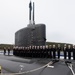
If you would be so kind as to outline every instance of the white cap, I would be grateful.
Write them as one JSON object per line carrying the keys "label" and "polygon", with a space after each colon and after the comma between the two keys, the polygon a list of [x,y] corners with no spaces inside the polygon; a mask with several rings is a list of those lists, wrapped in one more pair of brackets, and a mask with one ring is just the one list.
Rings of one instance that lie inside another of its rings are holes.
{"label": "white cap", "polygon": [[43,49],[45,49],[45,46],[43,46]]}
{"label": "white cap", "polygon": [[55,48],[55,45],[53,45],[53,48]]}
{"label": "white cap", "polygon": [[58,44],[58,47],[60,47],[60,44]]}
{"label": "white cap", "polygon": [[39,49],[39,46],[37,46],[37,49]]}
{"label": "white cap", "polygon": [[48,45],[46,45],[47,50],[48,49]]}
{"label": "white cap", "polygon": [[40,49],[42,49],[42,46],[40,46]]}

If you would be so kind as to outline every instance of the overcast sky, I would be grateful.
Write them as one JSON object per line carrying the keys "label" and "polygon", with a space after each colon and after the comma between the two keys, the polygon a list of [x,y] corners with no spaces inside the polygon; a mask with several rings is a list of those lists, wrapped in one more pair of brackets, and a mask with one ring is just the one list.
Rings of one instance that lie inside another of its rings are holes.
{"label": "overcast sky", "polygon": [[[46,35],[47,41],[56,42],[66,43],[70,43],[75,44],[75,0],[31,0],[35,2],[35,20],[36,24],[39,23],[44,23],[46,26]],[[0,44],[6,43],[7,44],[14,44],[15,38],[15,32],[20,29],[24,27],[26,27],[29,22],[29,4],[30,0],[0,0]]]}

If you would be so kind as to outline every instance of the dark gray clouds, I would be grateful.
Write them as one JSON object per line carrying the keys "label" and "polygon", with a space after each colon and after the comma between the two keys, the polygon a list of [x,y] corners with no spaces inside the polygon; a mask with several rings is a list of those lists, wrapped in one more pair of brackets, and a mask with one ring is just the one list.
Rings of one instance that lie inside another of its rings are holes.
{"label": "dark gray clouds", "polygon": [[[46,29],[47,41],[62,42],[71,43],[75,44],[75,0],[31,0],[35,2],[35,19],[36,23],[45,23],[46,25]],[[0,43],[9,43],[13,44],[14,42],[14,36],[16,31],[24,27],[26,27],[29,21],[28,20],[29,10],[28,6],[29,8],[28,4],[30,0],[0,0]]]}

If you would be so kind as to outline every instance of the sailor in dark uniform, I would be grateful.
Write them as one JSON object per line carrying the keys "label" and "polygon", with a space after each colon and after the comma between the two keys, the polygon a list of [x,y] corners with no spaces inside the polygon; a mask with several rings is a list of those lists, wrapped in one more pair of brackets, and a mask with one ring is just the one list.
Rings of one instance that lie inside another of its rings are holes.
{"label": "sailor in dark uniform", "polygon": [[31,46],[29,46],[29,56],[30,58],[30,54]]}
{"label": "sailor in dark uniform", "polygon": [[25,57],[27,57],[27,47],[25,47]]}
{"label": "sailor in dark uniform", "polygon": [[15,49],[15,45],[13,48],[13,55],[16,55],[14,53]]}
{"label": "sailor in dark uniform", "polygon": [[23,51],[22,46],[20,50],[21,50],[21,57],[23,57]]}
{"label": "sailor in dark uniform", "polygon": [[26,57],[28,57],[28,47],[26,47]]}
{"label": "sailor in dark uniform", "polygon": [[36,46],[34,46],[35,52],[34,58],[35,57],[36,59],[37,55],[36,57],[37,51],[36,50]]}
{"label": "sailor in dark uniform", "polygon": [[36,46],[36,58],[40,57],[39,56],[39,46]]}
{"label": "sailor in dark uniform", "polygon": [[68,45],[68,51],[67,49],[68,53],[68,59],[71,59],[71,47],[72,46]]}
{"label": "sailor in dark uniform", "polygon": [[30,57],[32,57],[32,46],[30,46]]}
{"label": "sailor in dark uniform", "polygon": [[42,53],[42,58],[46,57],[45,56],[45,46],[43,46]]}
{"label": "sailor in dark uniform", "polygon": [[16,57],[18,53],[17,54],[18,48],[18,46],[16,46],[15,53]]}
{"label": "sailor in dark uniform", "polygon": [[61,49],[60,44],[58,44],[57,51],[58,59],[60,59],[60,53]]}
{"label": "sailor in dark uniform", "polygon": [[20,47],[17,46],[16,49],[16,54],[17,56],[21,56],[20,53]]}
{"label": "sailor in dark uniform", "polygon": [[38,46],[36,46],[36,58],[38,58]]}
{"label": "sailor in dark uniform", "polygon": [[4,56],[6,53],[6,48],[4,46]]}
{"label": "sailor in dark uniform", "polygon": [[66,45],[66,43],[63,50],[64,52],[64,59],[68,58],[67,57],[67,54],[66,47],[67,49]]}
{"label": "sailor in dark uniform", "polygon": [[48,46],[48,51],[47,49],[48,53],[47,51],[48,55],[48,58],[50,58],[50,56],[49,45]]}
{"label": "sailor in dark uniform", "polygon": [[26,47],[26,57],[28,57],[28,47]]}
{"label": "sailor in dark uniform", "polygon": [[24,47],[24,57],[26,57],[26,47]]}
{"label": "sailor in dark uniform", "polygon": [[39,59],[39,54],[40,46],[38,46],[38,57]]}
{"label": "sailor in dark uniform", "polygon": [[8,55],[10,55],[10,47],[8,47]]}
{"label": "sailor in dark uniform", "polygon": [[36,59],[36,54],[35,45],[34,48],[34,56]]}
{"label": "sailor in dark uniform", "polygon": [[32,57],[34,57],[34,46],[32,46],[32,51],[31,49]]}
{"label": "sailor in dark uniform", "polygon": [[32,58],[33,56],[33,47],[31,45],[31,52],[30,50],[31,56]]}
{"label": "sailor in dark uniform", "polygon": [[22,47],[23,52],[22,55],[24,58],[24,47]]}
{"label": "sailor in dark uniform", "polygon": [[54,44],[52,49],[53,51],[53,59],[57,58],[56,57],[56,48]]}
{"label": "sailor in dark uniform", "polygon": [[17,55],[22,57],[22,48],[20,47],[18,47]]}
{"label": "sailor in dark uniform", "polygon": [[29,47],[27,47],[27,57],[29,57]]}
{"label": "sailor in dark uniform", "polygon": [[[19,48],[18,52],[22,58],[22,48],[21,47],[17,47]],[[18,55],[18,54],[17,53],[17,55]]]}
{"label": "sailor in dark uniform", "polygon": [[75,60],[75,44],[73,47],[73,60]]}
{"label": "sailor in dark uniform", "polygon": [[22,47],[22,57],[24,57],[24,47]]}
{"label": "sailor in dark uniform", "polygon": [[36,46],[36,58],[38,58],[38,46]]}
{"label": "sailor in dark uniform", "polygon": [[35,46],[31,46],[33,47],[33,57],[35,57]]}
{"label": "sailor in dark uniform", "polygon": [[17,50],[17,56],[21,56],[22,55],[21,52],[21,47],[18,47]]}
{"label": "sailor in dark uniform", "polygon": [[46,45],[46,51],[45,49],[46,53],[46,58],[50,57],[49,56],[48,52],[49,48],[48,50],[48,45]]}
{"label": "sailor in dark uniform", "polygon": [[15,48],[14,54],[15,52],[15,56],[17,56],[17,45]]}
{"label": "sailor in dark uniform", "polygon": [[49,58],[52,58],[52,47],[53,46],[49,45]]}
{"label": "sailor in dark uniform", "polygon": [[39,56],[41,59],[42,55],[42,52],[43,46],[40,46],[39,52]]}
{"label": "sailor in dark uniform", "polygon": [[23,47],[23,51],[24,51],[23,55],[25,58],[25,47]]}
{"label": "sailor in dark uniform", "polygon": [[26,47],[26,57],[28,57],[28,47]]}
{"label": "sailor in dark uniform", "polygon": [[14,45],[13,49],[13,53],[16,57],[16,47]]}
{"label": "sailor in dark uniform", "polygon": [[47,57],[46,56],[46,44],[44,47],[43,54],[43,58]]}
{"label": "sailor in dark uniform", "polygon": [[41,46],[37,46],[39,47],[38,52],[38,57],[39,59],[41,54],[39,53],[42,51],[39,51],[43,49],[42,48]]}
{"label": "sailor in dark uniform", "polygon": [[20,47],[17,46],[16,49],[16,55],[19,56],[20,56],[20,52],[19,51]]}
{"label": "sailor in dark uniform", "polygon": [[27,57],[27,47],[25,47],[25,57]]}

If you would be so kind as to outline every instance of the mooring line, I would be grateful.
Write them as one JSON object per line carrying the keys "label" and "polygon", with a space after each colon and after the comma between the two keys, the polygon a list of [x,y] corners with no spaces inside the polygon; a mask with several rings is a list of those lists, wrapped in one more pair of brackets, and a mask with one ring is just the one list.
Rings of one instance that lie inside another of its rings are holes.
{"label": "mooring line", "polygon": [[41,69],[51,65],[55,62],[51,61],[50,62],[43,66],[32,70],[22,72],[18,73],[1,73],[0,75],[19,75],[29,73],[34,72]]}

